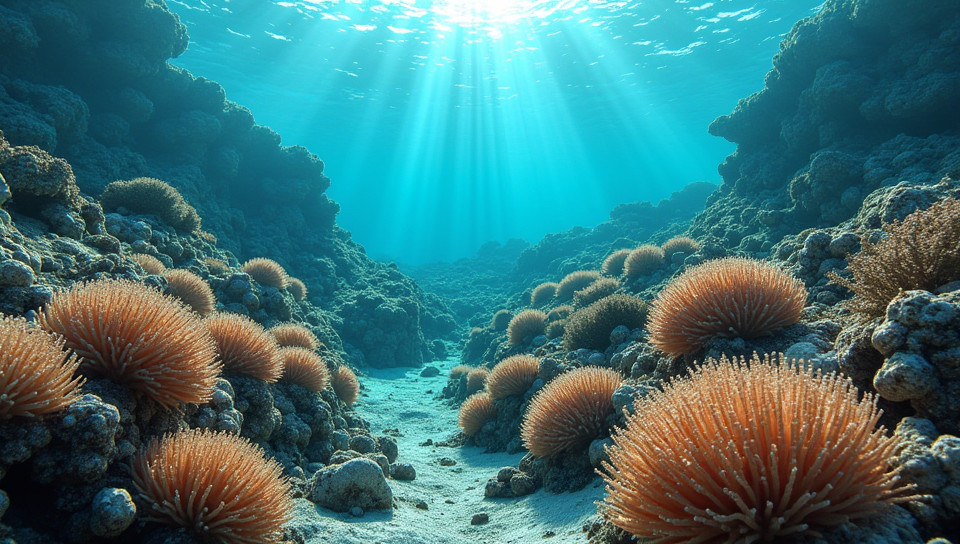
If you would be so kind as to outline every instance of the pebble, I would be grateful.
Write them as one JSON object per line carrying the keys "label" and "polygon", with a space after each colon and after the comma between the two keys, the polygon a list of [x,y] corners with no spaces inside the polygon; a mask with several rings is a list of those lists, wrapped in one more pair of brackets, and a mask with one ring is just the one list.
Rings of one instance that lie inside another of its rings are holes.
{"label": "pebble", "polygon": [[471,525],[479,525],[487,523],[489,520],[489,515],[485,513],[477,513],[479,514],[474,514],[471,520]]}
{"label": "pebble", "polygon": [[121,488],[111,488],[102,488],[94,497],[91,506],[90,529],[97,536],[108,538],[117,537],[132,524],[136,515],[136,507],[128,491]]}
{"label": "pebble", "polygon": [[427,366],[422,369],[420,376],[423,377],[432,377],[436,376],[440,374],[440,370],[436,367],[432,366]]}
{"label": "pebble", "polygon": [[421,500],[416,503],[415,507],[422,510],[428,510],[428,504],[423,500]]}
{"label": "pebble", "polygon": [[442,457],[439,461],[440,466],[453,466],[457,464],[457,462],[456,461],[452,459],[447,457]]}

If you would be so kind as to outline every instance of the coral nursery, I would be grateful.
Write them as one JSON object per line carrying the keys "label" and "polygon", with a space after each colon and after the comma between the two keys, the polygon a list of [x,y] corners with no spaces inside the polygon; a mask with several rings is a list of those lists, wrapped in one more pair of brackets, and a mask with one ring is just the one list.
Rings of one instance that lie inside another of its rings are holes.
{"label": "coral nursery", "polygon": [[[829,0],[787,33],[759,90],[708,128],[737,147],[719,166],[720,184],[693,181],[660,202],[622,203],[602,224],[547,235],[533,246],[521,240],[483,245],[473,258],[411,267],[376,261],[337,224],[339,205],[328,197],[324,163],[304,147],[285,145],[245,107],[230,101],[219,84],[171,64],[190,44],[186,26],[163,0],[0,0],[0,543],[117,543],[388,542],[632,542],[959,543],[960,539],[960,4],[951,0]],[[584,496],[576,523],[506,535],[531,517],[507,513],[540,504],[544,520],[564,496]],[[458,509],[460,503],[499,506],[498,514]],[[470,477],[464,459],[479,463],[483,478]],[[380,424],[386,412],[399,412],[397,427]],[[415,442],[418,424],[438,438]],[[483,458],[510,459],[506,466],[482,466]],[[397,389],[409,377],[416,393]]]}

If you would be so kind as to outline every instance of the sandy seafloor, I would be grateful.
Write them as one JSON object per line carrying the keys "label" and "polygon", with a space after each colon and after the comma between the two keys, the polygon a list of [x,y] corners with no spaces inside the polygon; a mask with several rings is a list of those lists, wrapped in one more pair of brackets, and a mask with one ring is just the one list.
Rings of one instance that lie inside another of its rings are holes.
{"label": "sandy seafloor", "polygon": [[[382,544],[524,543],[539,542],[562,543],[583,543],[587,539],[582,527],[596,511],[595,501],[602,499],[604,492],[601,478],[576,493],[554,494],[541,490],[522,498],[484,499],[485,483],[503,466],[516,466],[524,454],[488,453],[477,447],[422,446],[429,438],[435,443],[447,440],[457,433],[457,411],[435,397],[446,383],[449,370],[461,361],[453,358],[431,364],[440,368],[440,375],[428,378],[420,377],[420,368],[369,369],[369,376],[360,379],[365,387],[358,403],[374,434],[380,434],[386,429],[398,429],[399,462],[412,463],[417,473],[414,481],[388,480],[394,495],[395,508],[392,512],[372,511],[357,517],[316,506],[304,499],[298,499],[293,525],[303,528],[308,543]],[[490,519],[486,524],[471,526],[473,514],[487,513]],[[457,461],[454,466],[440,466],[441,457]],[[417,509],[416,504],[423,499],[429,509]]]}

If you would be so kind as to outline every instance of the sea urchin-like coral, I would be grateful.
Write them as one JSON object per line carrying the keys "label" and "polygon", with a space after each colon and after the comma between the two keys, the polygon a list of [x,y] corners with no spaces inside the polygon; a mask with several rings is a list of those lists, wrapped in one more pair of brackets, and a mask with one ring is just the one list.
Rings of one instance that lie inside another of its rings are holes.
{"label": "sea urchin-like coral", "polygon": [[300,347],[311,350],[316,350],[320,345],[320,341],[312,331],[303,325],[295,323],[281,323],[269,329],[269,332],[273,335],[277,342],[282,347]]}
{"label": "sea urchin-like coral", "polygon": [[316,392],[320,391],[326,387],[329,382],[330,374],[326,364],[321,357],[312,351],[299,347],[285,347],[280,350],[280,355],[283,361],[283,373],[280,380],[299,385]]}
{"label": "sea urchin-like coral", "polygon": [[134,458],[132,474],[135,488],[151,507],[148,511],[148,519],[193,530],[221,544],[279,543],[283,524],[291,518],[293,508],[290,483],[282,474],[282,466],[276,461],[266,457],[259,447],[239,436],[196,429],[191,429],[154,440]]}
{"label": "sea urchin-like coral", "polygon": [[347,366],[341,363],[331,375],[330,380],[330,384],[339,398],[349,407],[355,403],[359,395],[360,386],[356,374]]}
{"label": "sea urchin-like coral", "polygon": [[275,383],[279,378],[283,369],[283,361],[279,352],[280,347],[274,337],[259,324],[248,317],[237,314],[225,313],[217,313],[209,316],[203,322],[215,340],[220,361],[223,365],[224,373],[247,376]]}
{"label": "sea urchin-like coral", "polygon": [[546,314],[540,310],[532,309],[525,309],[516,314],[509,322],[507,329],[508,339],[509,343],[515,345],[523,344],[528,339],[543,334],[546,326]]}
{"label": "sea urchin-like coral", "polygon": [[176,297],[200,315],[204,316],[208,315],[216,309],[216,299],[212,289],[204,279],[188,270],[182,269],[169,270],[164,274],[167,284],[167,293]]}
{"label": "sea urchin-like coral", "polygon": [[506,358],[496,364],[486,379],[486,389],[494,400],[502,399],[514,394],[521,394],[527,391],[539,375],[539,360],[535,357],[524,354],[518,354]]}
{"label": "sea urchin-like coral", "polygon": [[709,360],[687,379],[674,380],[663,390],[638,399],[625,427],[613,435],[614,446],[607,450],[611,462],[603,464],[608,495],[601,511],[613,524],[638,537],[659,543],[779,542],[789,535],[808,533],[872,515],[891,503],[911,499],[912,487],[898,485],[897,471],[888,464],[898,448],[898,440],[876,426],[881,414],[871,394],[860,400],[850,380],[833,375],[821,376],[811,370],[765,357],[762,363],[756,354],[752,361]]}
{"label": "sea urchin-like coral", "polygon": [[249,275],[260,284],[273,287],[282,290],[286,288],[289,281],[289,277],[283,267],[277,262],[267,258],[254,258],[245,262],[242,266],[242,270]]}
{"label": "sea urchin-like coral", "polygon": [[650,343],[671,356],[694,353],[713,337],[751,339],[768,334],[799,321],[807,298],[807,293],[803,283],[774,266],[761,261],[742,258],[723,258],[704,263],[688,270],[671,282],[657,297],[652,305],[648,325]]}
{"label": "sea urchin-like coral", "polygon": [[474,394],[467,398],[463,403],[460,408],[458,416],[458,425],[467,436],[472,436],[489,420],[493,418],[496,414],[496,408],[489,393],[483,391]]}

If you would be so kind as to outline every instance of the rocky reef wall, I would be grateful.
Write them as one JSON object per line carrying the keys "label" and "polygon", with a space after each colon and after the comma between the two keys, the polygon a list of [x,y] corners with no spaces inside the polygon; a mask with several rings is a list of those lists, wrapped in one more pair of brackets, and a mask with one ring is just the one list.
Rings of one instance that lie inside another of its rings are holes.
{"label": "rocky reef wall", "polygon": [[147,176],[164,180],[178,189],[203,219],[202,229],[216,236],[218,246],[242,261],[254,257],[271,257],[308,285],[310,302],[323,309],[344,341],[349,359],[375,366],[417,364],[434,355],[428,341],[450,333],[454,322],[437,299],[428,299],[412,281],[393,267],[372,261],[335,221],[339,206],[324,194],[330,183],[321,160],[304,147],[282,147],[280,134],[258,124],[248,109],[227,100],[222,86],[166,63],[187,49],[188,32],[162,0],[111,1],[101,0],[0,0],[0,116],[0,129],[12,146],[33,146],[69,163],[80,191],[92,202],[111,181]]}

